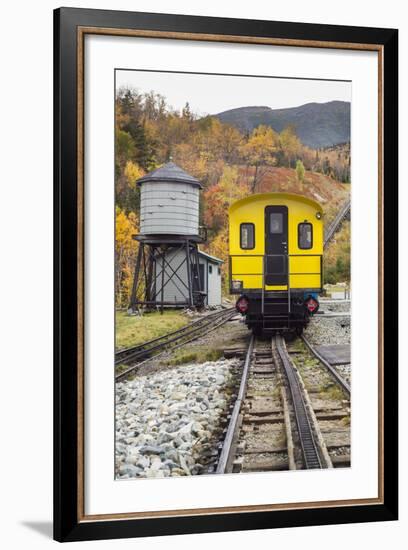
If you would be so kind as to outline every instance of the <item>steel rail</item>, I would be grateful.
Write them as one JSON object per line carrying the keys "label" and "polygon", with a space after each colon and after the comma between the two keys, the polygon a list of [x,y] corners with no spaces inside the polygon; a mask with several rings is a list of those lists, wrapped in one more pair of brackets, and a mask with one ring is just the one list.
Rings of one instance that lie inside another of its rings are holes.
{"label": "steel rail", "polygon": [[324,365],[347,394],[350,399],[351,389],[350,385],[338,372],[313,346],[304,335],[300,335],[302,340],[313,355]]}
{"label": "steel rail", "polygon": [[[324,318],[348,318],[352,317],[350,312],[329,312],[327,313],[318,311],[314,316],[315,319]],[[322,305],[321,303],[320,301],[320,305]]]}
{"label": "steel rail", "polygon": [[341,224],[349,213],[351,209],[351,202],[349,199],[344,205],[336,216],[334,220],[329,227],[328,227],[324,237],[324,249],[328,245],[331,240]]}
{"label": "steel rail", "polygon": [[[218,323],[212,324],[209,329],[204,332],[197,332],[197,330],[194,331],[194,336],[170,348],[173,351],[199,338],[208,334],[214,330],[218,328],[227,322],[231,318],[235,315],[235,311],[228,310],[228,315],[225,314]],[[135,373],[142,365],[148,363],[152,358],[150,357],[146,359],[127,369],[121,373],[115,375],[115,382],[119,382],[126,379],[129,376]],[[169,351],[166,349],[154,355],[154,358],[157,358]],[[203,328],[201,325],[200,329],[207,328],[209,323],[207,323]],[[161,348],[168,344],[165,341],[161,346]],[[187,337],[191,336],[192,332],[190,333],[183,337]]]}
{"label": "steel rail", "polygon": [[254,336],[252,335],[250,340],[242,373],[241,381],[237,398],[234,405],[230,420],[225,437],[222,448],[216,471],[217,474],[226,473],[227,467],[229,467],[231,459],[233,443],[237,429],[240,412],[242,404],[245,398],[248,379],[254,344]]}
{"label": "steel rail", "polygon": [[134,353],[149,353],[154,348],[146,349],[150,346],[154,345],[169,339],[169,337],[180,335],[181,336],[184,332],[188,331],[197,326],[208,323],[208,318],[212,320],[228,311],[235,309],[231,307],[225,310],[220,311],[201,317],[201,318],[190,323],[181,328],[161,336],[134,346],[117,351],[115,355],[115,363],[118,363]]}
{"label": "steel rail", "polygon": [[126,361],[136,361],[143,358],[166,345],[170,344],[192,334],[194,332],[206,327],[209,324],[220,317],[226,316],[228,312],[232,312],[236,308],[228,308],[228,309],[208,315],[189,324],[182,328],[136,346],[115,352],[115,365],[123,364]]}
{"label": "steel rail", "polygon": [[272,340],[272,347],[275,341],[276,350],[279,356],[283,366],[289,386],[292,399],[293,408],[299,435],[305,466],[308,469],[318,469],[323,468],[317,447],[314,434],[310,423],[309,416],[304,400],[299,382],[294,370],[291,360],[287,352],[283,339],[281,335],[276,335]]}
{"label": "steel rail", "polygon": [[337,305],[348,304],[352,301],[349,299],[341,299],[335,300],[337,299],[332,299],[320,298],[320,305]]}

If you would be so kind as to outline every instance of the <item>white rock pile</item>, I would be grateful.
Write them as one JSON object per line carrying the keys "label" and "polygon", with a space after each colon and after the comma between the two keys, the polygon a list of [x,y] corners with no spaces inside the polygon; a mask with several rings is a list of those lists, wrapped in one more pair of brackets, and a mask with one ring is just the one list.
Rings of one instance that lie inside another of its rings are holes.
{"label": "white rock pile", "polygon": [[136,377],[134,380],[116,384],[116,475],[117,479],[140,478],[156,478],[202,474],[207,472],[220,435],[220,420],[226,410],[235,386],[235,374],[239,362],[235,359],[183,366]]}

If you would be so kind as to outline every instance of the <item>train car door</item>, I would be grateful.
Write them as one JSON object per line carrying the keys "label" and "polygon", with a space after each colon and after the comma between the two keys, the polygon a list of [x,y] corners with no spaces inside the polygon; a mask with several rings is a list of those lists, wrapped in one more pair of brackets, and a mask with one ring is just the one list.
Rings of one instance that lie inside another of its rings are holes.
{"label": "train car door", "polygon": [[286,206],[267,206],[265,209],[265,255],[266,255],[264,267],[265,271],[265,285],[272,286],[278,286],[287,285],[288,279],[288,210]]}

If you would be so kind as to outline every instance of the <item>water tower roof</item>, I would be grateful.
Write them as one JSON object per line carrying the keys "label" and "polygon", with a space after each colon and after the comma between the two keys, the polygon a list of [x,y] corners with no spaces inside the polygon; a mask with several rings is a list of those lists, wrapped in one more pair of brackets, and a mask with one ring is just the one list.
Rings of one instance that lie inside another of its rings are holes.
{"label": "water tower roof", "polygon": [[181,168],[171,161],[161,167],[147,174],[138,180],[137,183],[141,184],[149,182],[160,182],[167,181],[177,183],[186,183],[197,186],[200,188],[202,188],[200,181],[186,172]]}

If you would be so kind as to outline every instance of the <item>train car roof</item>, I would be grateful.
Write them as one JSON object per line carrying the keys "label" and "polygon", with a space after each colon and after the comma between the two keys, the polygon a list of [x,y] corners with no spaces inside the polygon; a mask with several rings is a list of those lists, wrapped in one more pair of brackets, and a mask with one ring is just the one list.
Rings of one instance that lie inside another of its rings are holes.
{"label": "train car roof", "polygon": [[280,198],[288,200],[293,200],[298,202],[302,202],[311,206],[319,210],[323,210],[321,204],[316,201],[304,196],[292,193],[271,192],[269,193],[264,193],[252,195],[239,200],[233,203],[229,208],[229,213],[231,213],[236,209],[243,205],[260,200],[271,198],[275,200]]}

